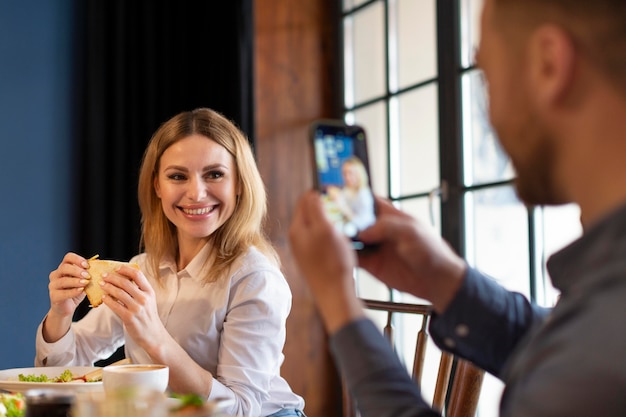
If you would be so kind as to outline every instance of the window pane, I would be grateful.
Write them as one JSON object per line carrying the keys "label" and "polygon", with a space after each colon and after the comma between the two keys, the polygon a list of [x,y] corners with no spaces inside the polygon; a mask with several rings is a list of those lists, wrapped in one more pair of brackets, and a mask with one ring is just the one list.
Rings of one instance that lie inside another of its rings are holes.
{"label": "window pane", "polygon": [[529,270],[528,212],[525,205],[520,202],[512,186],[502,186],[471,192],[466,195],[466,233],[467,241],[466,248],[468,261],[480,270],[490,275],[503,286],[511,290],[520,292],[528,297],[530,295]]}
{"label": "window pane", "polygon": [[[421,327],[421,316],[410,314],[395,314],[393,319],[394,337],[394,345],[396,352],[407,368],[407,372],[411,373],[413,365],[415,349],[417,340],[417,333]],[[421,383],[420,387],[424,398],[428,403],[432,402],[437,375],[441,352],[434,343],[431,338],[428,338]],[[377,326],[382,331],[388,321],[386,312],[366,310],[366,314]]]}
{"label": "window pane", "polygon": [[499,181],[510,180],[514,175],[508,156],[504,153],[488,120],[487,102],[480,71],[475,70],[464,74],[462,78],[463,112],[464,175],[466,185],[471,185]]}
{"label": "window pane", "polygon": [[391,0],[389,4],[389,28],[390,32],[389,40],[390,90],[394,91],[436,77],[437,72],[436,39],[436,5],[434,0]]}
{"label": "window pane", "polygon": [[[358,269],[356,273],[357,294],[363,298],[386,300],[392,299],[397,302],[424,304],[428,303],[426,300],[420,299],[409,294],[394,290],[392,295],[387,287],[364,270]],[[403,200],[394,203],[396,207],[422,222],[426,223],[433,227],[437,233],[440,233],[441,227],[441,202],[439,196],[434,195],[430,198],[423,197]]]}
{"label": "window pane", "polygon": [[377,103],[358,109],[346,115],[346,121],[351,124],[361,125],[365,129],[368,140],[368,153],[370,161],[371,178],[372,188],[375,194],[385,197],[389,195],[388,184],[388,144],[386,106],[384,102],[377,102]]}
{"label": "window pane", "polygon": [[359,297],[369,299],[382,300],[386,301],[390,299],[390,291],[388,287],[366,271],[360,268],[358,268],[355,273],[355,278],[356,292]]}
{"label": "window pane", "polygon": [[[423,197],[408,199],[396,202],[396,207],[415,218],[419,221],[426,224],[434,229],[435,233],[441,234],[441,203],[440,196],[434,194],[430,197]],[[399,302],[421,304],[429,304],[430,302],[424,299],[419,298],[407,293],[396,291],[394,293],[394,300]]]}
{"label": "window pane", "polygon": [[472,66],[474,63],[474,55],[479,43],[480,35],[479,24],[482,7],[484,0],[460,0],[461,12],[461,65],[466,68]]}
{"label": "window pane", "polygon": [[382,96],[386,93],[385,70],[385,59],[384,9],[382,1],[370,5],[352,15],[344,20],[344,31],[345,103],[347,108],[378,96]]}
{"label": "window pane", "polygon": [[425,197],[409,199],[397,202],[396,206],[404,212],[407,213],[420,221],[428,224],[436,230],[436,232],[440,234],[441,228],[441,201],[439,195],[433,195],[431,199]]}
{"label": "window pane", "polygon": [[343,10],[346,11],[350,10],[364,3],[369,0],[343,0]]}
{"label": "window pane", "polygon": [[496,377],[488,373],[485,372],[481,388],[477,410],[477,417],[500,417],[499,406],[504,388],[504,383]]}
{"label": "window pane", "polygon": [[542,263],[539,276],[544,278],[537,285],[537,302],[545,306],[552,306],[556,302],[559,292],[553,287],[545,268],[545,261],[553,254],[578,238],[582,235],[582,226],[580,220],[580,210],[578,206],[573,204],[568,204],[570,205],[545,207],[536,209],[536,215],[540,228],[538,235],[540,250]]}
{"label": "window pane", "polygon": [[391,195],[394,197],[427,192],[439,186],[439,153],[438,112],[437,84],[432,84],[397,96],[397,100],[392,100],[392,120],[398,120],[395,126],[396,137],[392,137],[392,172]]}

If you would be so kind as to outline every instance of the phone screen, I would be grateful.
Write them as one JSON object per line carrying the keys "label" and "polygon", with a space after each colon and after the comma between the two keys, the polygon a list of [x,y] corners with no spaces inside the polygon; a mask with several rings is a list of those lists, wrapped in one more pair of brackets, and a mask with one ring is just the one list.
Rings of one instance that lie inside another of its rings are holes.
{"label": "phone screen", "polygon": [[321,192],[326,213],[334,226],[353,241],[353,246],[357,249],[362,249],[366,246],[359,241],[357,236],[360,231],[372,225],[376,221],[374,200],[371,188],[369,163],[365,131],[361,127],[345,125],[340,122],[323,121],[315,123],[312,127],[312,140],[314,159],[316,188]]}

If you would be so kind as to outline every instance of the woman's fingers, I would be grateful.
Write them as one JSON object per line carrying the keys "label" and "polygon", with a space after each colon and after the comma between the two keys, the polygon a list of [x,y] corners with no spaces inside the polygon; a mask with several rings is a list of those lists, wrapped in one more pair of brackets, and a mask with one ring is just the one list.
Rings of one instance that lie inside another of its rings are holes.
{"label": "woman's fingers", "polygon": [[[138,270],[127,266],[123,266],[111,273],[106,273],[102,275],[102,287],[106,294],[115,302],[123,306],[132,311],[135,311],[146,304],[149,297],[152,292],[152,288],[143,274]],[[112,305],[115,309],[119,308],[119,306]],[[105,295],[105,303],[107,297]]]}

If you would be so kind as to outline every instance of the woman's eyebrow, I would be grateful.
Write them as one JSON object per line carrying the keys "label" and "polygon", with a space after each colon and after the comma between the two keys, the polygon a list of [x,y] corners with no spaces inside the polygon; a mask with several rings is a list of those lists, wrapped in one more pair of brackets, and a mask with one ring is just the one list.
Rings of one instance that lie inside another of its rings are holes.
{"label": "woman's eyebrow", "polygon": [[169,165],[162,168],[165,170],[174,170],[187,171],[187,168],[183,166],[173,165]]}
{"label": "woman's eyebrow", "polygon": [[230,168],[226,165],[221,163],[216,163],[214,164],[206,165],[204,168],[205,171],[208,170],[219,168],[224,169],[228,169]]}

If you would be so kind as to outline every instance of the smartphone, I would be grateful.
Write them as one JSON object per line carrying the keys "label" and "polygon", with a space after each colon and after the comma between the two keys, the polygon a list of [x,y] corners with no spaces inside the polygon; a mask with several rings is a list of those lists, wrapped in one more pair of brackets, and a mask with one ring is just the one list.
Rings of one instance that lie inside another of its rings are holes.
{"label": "smartphone", "polygon": [[366,135],[362,127],[355,125],[349,125],[337,120],[320,120],[312,123],[310,132],[314,171],[314,185],[321,193],[326,214],[336,228],[352,240],[354,248],[359,250],[367,247],[358,238],[358,232],[372,225],[376,219],[374,197],[371,189],[370,172]]}

